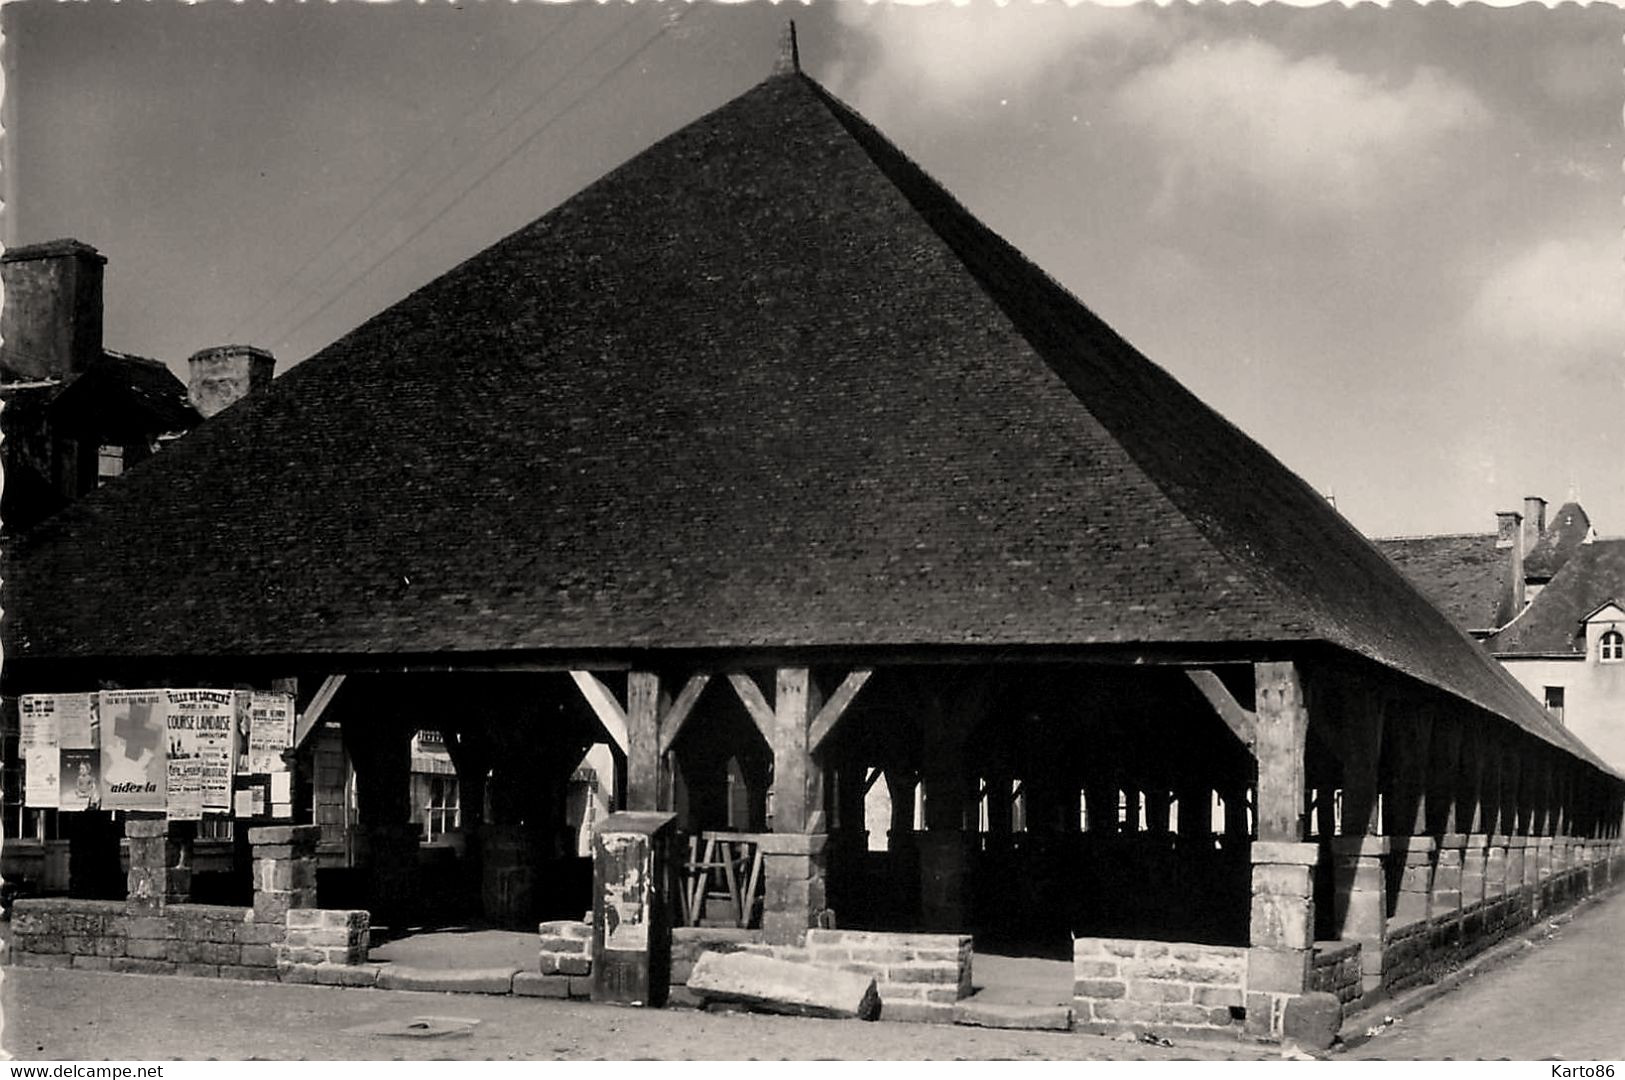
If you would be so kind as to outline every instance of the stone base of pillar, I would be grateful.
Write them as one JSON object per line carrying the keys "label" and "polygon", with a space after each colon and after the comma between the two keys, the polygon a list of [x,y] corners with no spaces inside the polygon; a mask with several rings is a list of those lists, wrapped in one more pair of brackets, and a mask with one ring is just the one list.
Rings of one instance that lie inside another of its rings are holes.
{"label": "stone base of pillar", "polygon": [[919,864],[921,924],[927,932],[958,933],[967,929],[971,912],[968,876],[970,838],[960,830],[937,829],[915,833]]}
{"label": "stone base of pillar", "polygon": [[316,872],[316,849],[322,832],[318,825],[261,827],[249,829],[248,838],[253,853],[254,919],[260,923],[283,924],[289,910],[313,909],[317,907]]}
{"label": "stone base of pillar", "polygon": [[191,879],[191,850],[196,826],[190,822],[169,822],[162,814],[148,815],[130,812],[124,820],[124,833],[128,841],[127,903],[135,907],[156,909],[172,903],[184,903],[189,899]]}
{"label": "stone base of pillar", "polygon": [[1459,916],[1462,900],[1463,851],[1466,844],[1466,836],[1462,834],[1446,834],[1438,840],[1438,855],[1435,867],[1431,891],[1430,914],[1435,920],[1454,914]]}
{"label": "stone base of pillar", "polygon": [[1377,836],[1339,836],[1331,839],[1334,873],[1334,920],[1340,940],[1360,942],[1363,992],[1371,992],[1381,987],[1384,947],[1386,936],[1386,884],[1382,860],[1389,852],[1389,838]]}
{"label": "stone base of pillar", "polygon": [[770,944],[803,944],[809,928],[816,926],[826,909],[826,885],[827,836],[823,834],[774,833],[760,836],[760,849],[763,860],[764,895],[762,921],[764,940]]}
{"label": "stone base of pillar", "polygon": [[1280,1039],[1286,1000],[1306,992],[1313,955],[1314,929],[1313,877],[1320,850],[1316,843],[1255,842],[1251,846],[1252,892],[1246,1002],[1246,1030],[1256,1037]]}
{"label": "stone base of pillar", "polygon": [[1507,852],[1509,837],[1504,835],[1493,835],[1488,838],[1485,862],[1485,900],[1495,899],[1505,894],[1507,887]]}
{"label": "stone base of pillar", "polygon": [[1393,836],[1389,838],[1392,858],[1402,866],[1393,922],[1401,926],[1423,921],[1429,918],[1435,844],[1433,837],[1419,836]]}
{"label": "stone base of pillar", "polygon": [[1489,838],[1483,834],[1468,834],[1463,853],[1462,890],[1462,907],[1464,911],[1482,903],[1485,898],[1485,871],[1486,855]]}

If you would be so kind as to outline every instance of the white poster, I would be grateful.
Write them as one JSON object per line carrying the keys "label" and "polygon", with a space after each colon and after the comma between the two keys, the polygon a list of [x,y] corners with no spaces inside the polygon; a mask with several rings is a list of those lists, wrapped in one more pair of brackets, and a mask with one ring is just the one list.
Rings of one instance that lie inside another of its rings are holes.
{"label": "white poster", "polygon": [[292,696],[284,693],[253,693],[250,703],[250,722],[247,773],[277,773],[287,769],[281,753],[291,745],[294,727],[294,704]]}
{"label": "white poster", "polygon": [[19,702],[20,734],[19,745],[24,771],[24,805],[36,808],[55,808],[59,806],[59,738],[57,718],[57,700],[55,695],[23,695]]}
{"label": "white poster", "polygon": [[[196,763],[199,811],[231,812],[233,805],[231,796],[235,733],[237,692],[229,690],[166,690],[168,731],[172,747]],[[187,788],[182,796],[181,812],[190,815],[192,810],[189,778],[192,766],[188,765],[176,775]],[[172,802],[170,816],[181,819]]]}
{"label": "white poster", "polygon": [[56,709],[58,721],[59,744],[62,749],[96,749],[98,694],[92,693],[56,694]]}
{"label": "white poster", "polygon": [[59,751],[55,746],[43,747],[35,745],[22,750],[24,774],[24,805],[34,808],[58,808],[60,800],[60,764]]}
{"label": "white poster", "polygon": [[49,747],[54,750],[60,746],[57,714],[57,695],[43,694],[21,695],[19,703],[20,727],[19,748],[24,751],[35,748]]}
{"label": "white poster", "polygon": [[101,787],[102,809],[164,810],[166,803],[167,771],[166,692],[161,690],[114,690],[101,692],[99,707],[101,722]]}

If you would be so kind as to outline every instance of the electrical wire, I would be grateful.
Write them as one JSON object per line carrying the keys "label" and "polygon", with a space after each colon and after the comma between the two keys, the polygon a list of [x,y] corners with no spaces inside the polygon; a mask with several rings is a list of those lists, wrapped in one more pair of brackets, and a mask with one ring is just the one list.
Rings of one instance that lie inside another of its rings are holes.
{"label": "electrical wire", "polygon": [[[227,336],[235,339],[240,331],[246,331],[263,315],[274,308],[290,286],[323,257],[352,235],[358,225],[384,201],[409,175],[443,146],[439,141],[430,141],[408,163],[395,172],[376,195],[370,198],[312,254],[270,291],[251,313],[236,321]],[[585,5],[577,5],[570,13],[566,22],[556,30],[546,35],[533,47],[503,71],[481,94],[476,102],[448,127],[451,131],[460,128],[486,107],[488,101],[503,88],[510,78],[576,22]],[[417,201],[432,194],[435,188],[448,177],[442,175]],[[322,284],[352,259],[353,255],[342,262],[322,280]],[[289,315],[309,300],[309,296],[296,299]],[[503,128],[490,137],[495,138],[502,133]]]}
{"label": "electrical wire", "polygon": [[[539,137],[571,112],[587,98],[637,59],[676,23],[668,19],[642,42],[637,48],[545,120],[542,124],[478,175],[428,220],[369,264],[342,290],[332,295],[316,309],[277,337],[279,343],[294,336],[349,295],[378,268],[440,221],[493,174],[534,143]],[[549,89],[565,80],[596,54],[625,28],[625,22],[550,85]],[[504,131],[533,110],[528,110],[504,127]]]}

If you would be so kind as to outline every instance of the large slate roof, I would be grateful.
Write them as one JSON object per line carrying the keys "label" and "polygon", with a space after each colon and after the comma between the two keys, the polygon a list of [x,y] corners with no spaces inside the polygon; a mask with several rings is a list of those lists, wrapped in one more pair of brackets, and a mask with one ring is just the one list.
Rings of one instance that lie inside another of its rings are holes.
{"label": "large slate roof", "polygon": [[799,72],[777,75],[657,144],[546,215],[420,289],[178,443],[131,476],[80,501],[31,535],[8,600],[12,657],[474,653],[662,648],[1094,645],[1120,643],[1333,643],[1441,688],[1565,747],[1579,745],[1304,482],[1173,380],[963,208],[866,122]]}
{"label": "large slate roof", "polygon": [[1549,583],[1545,585],[1520,616],[1485,643],[1497,655],[1583,655],[1586,649],[1583,619],[1609,600],[1625,600],[1625,538],[1610,538],[1578,544]]}
{"label": "large slate roof", "polygon": [[1460,626],[1468,630],[1494,630],[1510,619],[1509,550],[1498,548],[1495,533],[1452,534],[1374,539],[1374,543],[1431,602]]}

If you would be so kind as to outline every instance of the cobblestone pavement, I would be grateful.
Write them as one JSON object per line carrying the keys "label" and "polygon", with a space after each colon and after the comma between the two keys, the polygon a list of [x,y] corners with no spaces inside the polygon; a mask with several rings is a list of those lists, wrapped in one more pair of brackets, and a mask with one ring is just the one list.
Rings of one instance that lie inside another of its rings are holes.
{"label": "cobblestone pavement", "polygon": [[1582,906],[1572,919],[1551,927],[1549,935],[1523,948],[1519,955],[1478,975],[1413,1014],[1400,1017],[1365,1044],[1349,1052],[1348,1057],[1371,1059],[1534,1060],[1558,1059],[1575,1062],[1625,1059],[1625,894],[1617,892],[1600,901]]}
{"label": "cobblestone pavement", "polygon": [[[4,1010],[3,1046],[14,1058],[32,1060],[129,1059],[769,1059],[917,1059],[1247,1060],[1280,1056],[1274,1048],[1240,1044],[1158,1047],[1079,1034],[1005,1031],[933,1025],[821,1020],[746,1014],[710,1014],[686,1010],[645,1010],[546,1000],[233,982],[189,978],[7,968],[0,986],[0,1005]],[[479,1023],[469,1035],[420,1039],[349,1033],[348,1028],[425,1016],[478,1019]]]}

